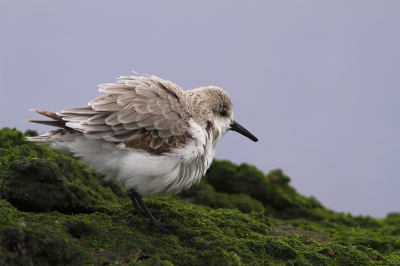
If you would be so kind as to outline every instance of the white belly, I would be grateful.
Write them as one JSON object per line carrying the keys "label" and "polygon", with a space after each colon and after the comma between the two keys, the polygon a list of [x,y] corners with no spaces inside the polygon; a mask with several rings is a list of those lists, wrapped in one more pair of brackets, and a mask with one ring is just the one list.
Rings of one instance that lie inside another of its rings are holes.
{"label": "white belly", "polygon": [[61,152],[71,154],[79,158],[93,169],[101,173],[106,175],[106,180],[113,181],[122,185],[127,189],[134,188],[141,196],[158,196],[170,194],[176,194],[182,190],[190,187],[202,177],[210,166],[215,152],[215,147],[210,143],[206,146],[200,141],[191,141],[184,147],[180,149],[174,149],[170,152],[162,155],[152,155],[143,151],[137,150],[122,149],[109,142],[97,139],[88,139],[81,135],[77,135],[73,141],[69,142],[54,142],[50,147]]}
{"label": "white belly", "polygon": [[185,152],[186,147],[180,150],[174,150],[168,154],[159,156],[155,155],[149,155],[144,152],[129,152],[121,161],[121,169],[116,181],[124,185],[127,189],[134,188],[140,195],[149,196],[157,196],[171,194],[175,194],[190,187],[199,180],[203,176],[210,165],[213,157],[208,158],[203,154],[189,161],[185,161],[184,157],[181,153]]}

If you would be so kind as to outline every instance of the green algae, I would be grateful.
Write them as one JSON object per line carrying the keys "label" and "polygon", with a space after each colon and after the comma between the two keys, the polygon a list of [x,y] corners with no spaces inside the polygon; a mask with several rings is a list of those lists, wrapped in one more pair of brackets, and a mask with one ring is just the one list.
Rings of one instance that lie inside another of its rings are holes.
{"label": "green algae", "polygon": [[5,128],[0,131],[0,265],[311,265],[400,265],[400,213],[392,213],[382,219],[338,213],[328,210],[315,199],[302,196],[289,184],[290,180],[280,169],[266,174],[247,164],[235,165],[226,161],[214,161],[210,169],[200,183],[179,195],[144,199],[149,208],[163,211],[162,221],[181,224],[169,234],[163,234],[150,225],[146,219],[136,215],[124,190],[117,186],[103,181],[101,176],[93,172],[74,158],[56,153],[47,147],[24,141],[26,136],[19,131]]}
{"label": "green algae", "polygon": [[[258,211],[262,205],[268,216],[287,219],[307,216],[309,219],[320,220],[321,218],[315,210],[320,209],[326,210],[315,198],[311,197],[307,198],[298,194],[296,190],[289,185],[290,179],[280,169],[272,171],[266,175],[254,167],[247,164],[237,165],[227,161],[220,161],[214,160],[210,168],[200,182],[189,190],[183,193],[184,197],[194,197],[196,203],[212,207],[219,207],[230,208],[231,203],[226,204],[224,199],[228,196],[222,196],[223,193],[230,195],[230,201],[237,201],[233,198],[240,194],[249,195],[245,200],[244,196],[240,204],[245,204],[254,211]],[[214,193],[206,186],[210,184],[217,194]],[[215,198],[215,205],[207,200]],[[210,191],[208,196],[203,193],[204,190]],[[222,201],[217,199],[222,197]],[[236,208],[241,208],[237,205]]]}

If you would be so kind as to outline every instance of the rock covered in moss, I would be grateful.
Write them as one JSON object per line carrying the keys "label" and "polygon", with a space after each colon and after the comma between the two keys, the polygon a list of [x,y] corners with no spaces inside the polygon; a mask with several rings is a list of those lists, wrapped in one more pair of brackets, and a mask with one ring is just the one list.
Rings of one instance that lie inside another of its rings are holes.
{"label": "rock covered in moss", "polygon": [[76,159],[69,156],[63,155],[51,150],[46,145],[39,145],[26,141],[24,134],[18,131],[5,128],[0,131],[0,194],[2,198],[7,200],[21,211],[42,212],[57,211],[65,213],[89,213],[97,211],[105,211],[109,210],[111,206],[125,202],[126,196],[120,187],[110,184],[104,184],[101,176],[91,171],[84,165],[79,163]]}
{"label": "rock covered in moss", "polygon": [[294,188],[289,185],[290,179],[280,169],[272,171],[268,174],[264,174],[253,166],[246,164],[236,165],[228,161],[217,161],[215,160],[199,184],[187,191],[182,193],[182,197],[188,197],[196,203],[212,207],[233,208],[237,208],[245,212],[265,210],[269,216],[273,216],[279,218],[295,218],[307,216],[314,219],[321,219],[314,210],[318,209],[324,210],[324,207],[313,196],[308,198],[300,195]]}
{"label": "rock covered in moss", "polygon": [[103,181],[101,176],[93,172],[74,158],[56,153],[47,147],[25,141],[25,136],[20,131],[5,128],[0,131],[0,265],[310,265],[397,265],[400,260],[400,237],[399,214],[395,213],[389,214],[385,220],[332,212],[324,207],[315,199],[301,196],[289,184],[290,179],[279,170],[264,174],[252,166],[245,164],[239,166],[225,161],[215,161],[207,174],[198,185],[178,196],[144,199],[150,208],[164,211],[163,221],[181,224],[170,234],[162,234],[149,224],[148,220],[136,215],[124,190],[117,186]]}

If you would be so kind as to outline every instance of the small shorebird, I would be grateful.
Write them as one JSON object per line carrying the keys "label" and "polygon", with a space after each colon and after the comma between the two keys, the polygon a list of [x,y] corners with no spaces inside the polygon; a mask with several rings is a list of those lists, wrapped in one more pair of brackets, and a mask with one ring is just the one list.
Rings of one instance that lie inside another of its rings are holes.
{"label": "small shorebird", "polygon": [[167,228],[178,225],[164,223],[154,217],[143,201],[141,196],[157,196],[175,194],[190,187],[202,177],[210,166],[219,139],[229,130],[236,131],[254,141],[259,141],[256,137],[243,127],[233,120],[233,104],[228,94],[220,88],[212,86],[185,91],[173,83],[154,76],[121,76],[116,83],[101,84],[99,91],[106,94],[91,101],[84,107],[67,109],[56,113],[34,109],[30,109],[53,120],[26,120],[36,123],[59,127],[59,129],[47,132],[39,136],[27,138],[31,141],[48,143],[52,149],[75,156],[95,170],[105,175],[105,179],[119,183],[125,187],[138,214],[145,214],[153,225],[163,231],[168,232]]}

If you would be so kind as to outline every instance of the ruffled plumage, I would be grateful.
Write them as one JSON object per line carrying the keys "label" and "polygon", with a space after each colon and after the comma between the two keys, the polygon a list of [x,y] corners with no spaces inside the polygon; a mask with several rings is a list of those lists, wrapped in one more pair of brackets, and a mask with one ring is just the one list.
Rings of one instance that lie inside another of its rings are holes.
{"label": "ruffled plumage", "polygon": [[189,126],[188,121],[182,118],[190,116],[183,108],[180,98],[183,93],[182,89],[172,83],[153,76],[122,76],[116,83],[101,84],[99,91],[107,93],[91,101],[85,107],[68,109],[55,113],[35,109],[31,110],[56,120],[52,121],[28,120],[32,122],[61,127],[68,127],[84,134],[90,139],[101,139],[118,144],[124,144],[118,146],[127,149],[143,150],[152,154],[160,154],[182,145],[187,139],[193,139],[186,131]]}

